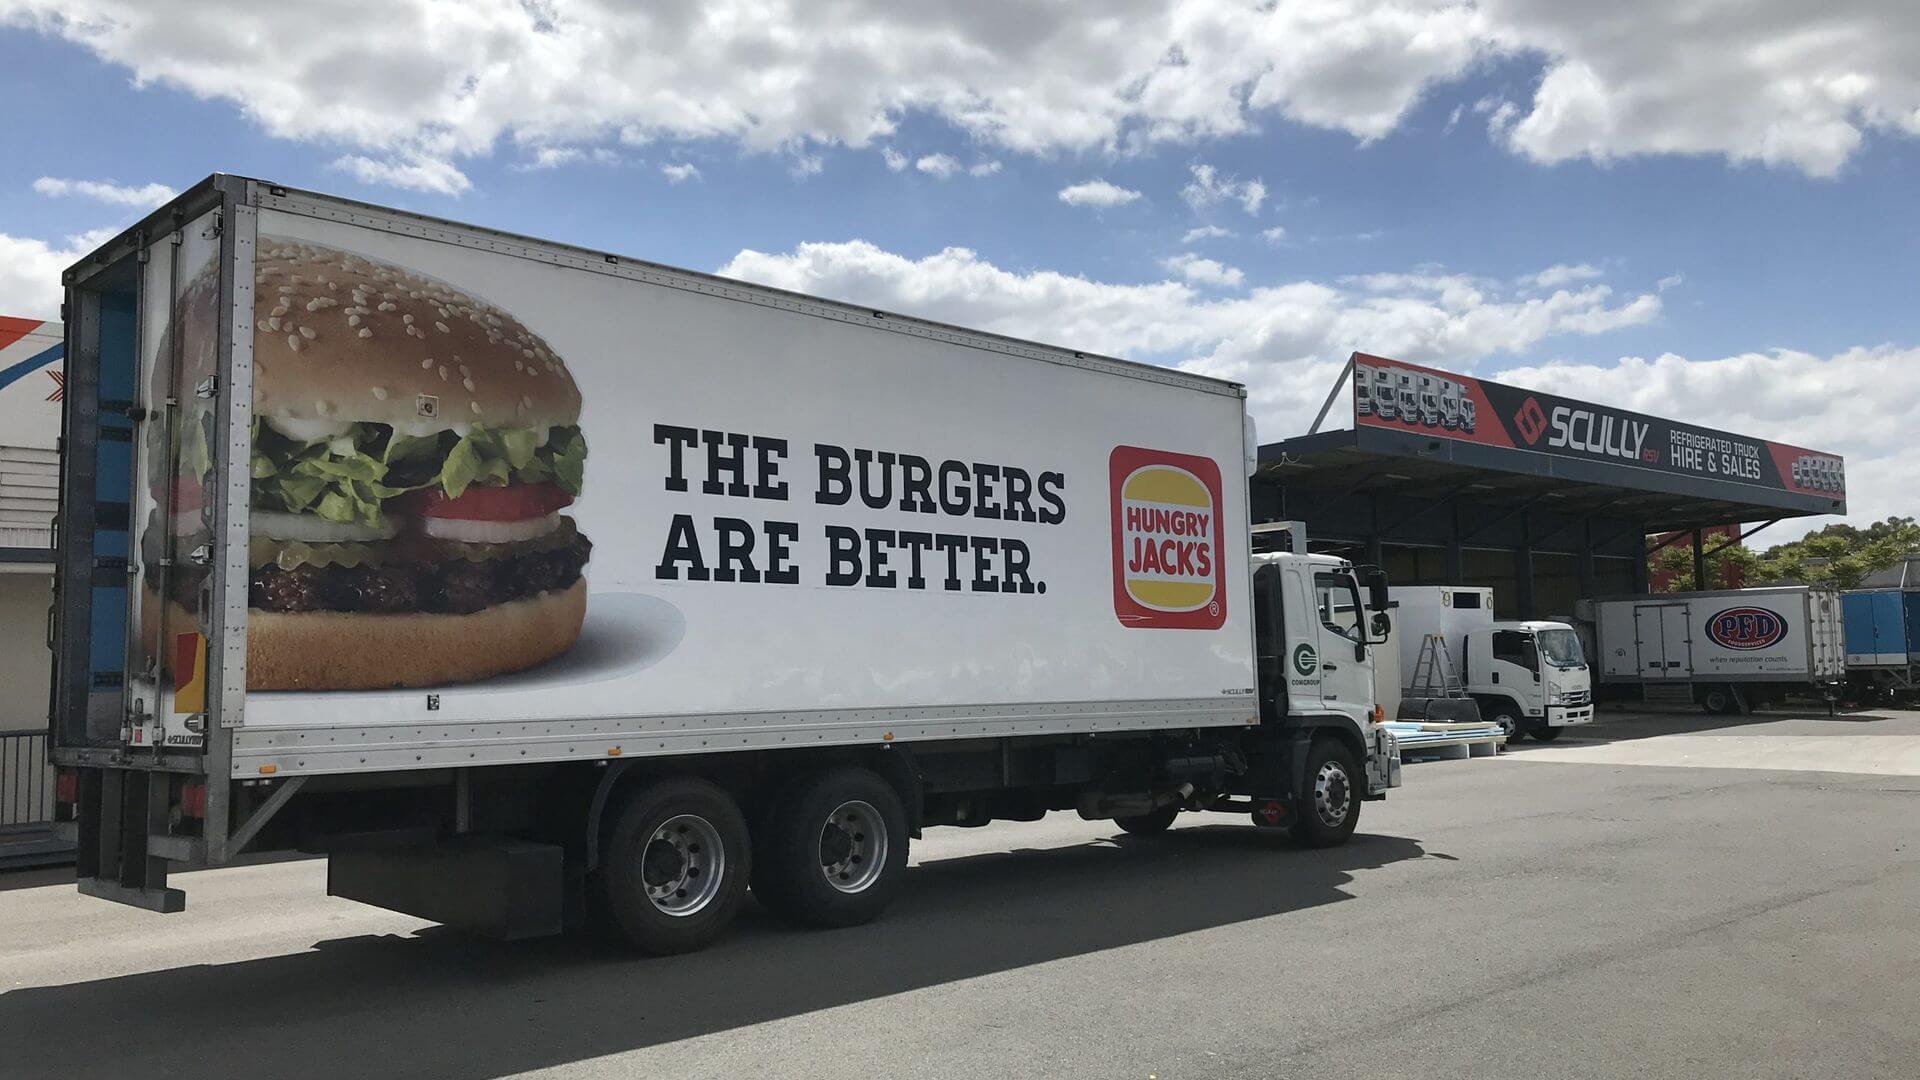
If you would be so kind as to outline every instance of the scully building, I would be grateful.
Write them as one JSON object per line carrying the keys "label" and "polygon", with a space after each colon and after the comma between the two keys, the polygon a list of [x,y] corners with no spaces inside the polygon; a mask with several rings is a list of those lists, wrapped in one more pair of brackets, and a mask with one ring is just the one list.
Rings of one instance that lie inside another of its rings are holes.
{"label": "scully building", "polygon": [[[1571,616],[1577,599],[1648,591],[1649,535],[1668,533],[1700,563],[1729,540],[1723,525],[1738,539],[1785,518],[1846,513],[1843,461],[1835,455],[1356,353],[1337,382],[1312,433],[1261,446],[1252,497],[1256,521],[1304,520],[1316,548],[1384,568],[1395,584],[1453,584],[1493,587],[1497,613],[1503,619]],[[1353,421],[1350,430],[1319,430],[1344,390]]]}

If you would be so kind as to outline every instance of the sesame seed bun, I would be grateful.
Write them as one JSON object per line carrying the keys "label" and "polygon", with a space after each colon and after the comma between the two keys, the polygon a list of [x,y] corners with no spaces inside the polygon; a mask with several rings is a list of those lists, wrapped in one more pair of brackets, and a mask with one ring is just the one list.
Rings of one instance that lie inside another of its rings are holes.
{"label": "sesame seed bun", "polygon": [[[570,587],[494,605],[470,614],[309,612],[289,613],[249,610],[247,618],[247,688],[251,690],[341,690],[427,687],[467,682],[530,668],[565,653],[576,642],[584,621],[587,591],[584,577]],[[143,630],[150,649],[157,646],[159,598],[148,590]],[[169,630],[195,627],[195,618],[175,601],[165,603]],[[160,650],[165,668],[172,670],[171,650]]]}
{"label": "sesame seed bun", "polygon": [[582,398],[568,371],[545,341],[504,310],[442,282],[389,263],[318,244],[262,236],[255,259],[254,402],[256,412],[269,418],[342,423],[380,423],[418,435],[470,425],[541,428],[577,424]]}

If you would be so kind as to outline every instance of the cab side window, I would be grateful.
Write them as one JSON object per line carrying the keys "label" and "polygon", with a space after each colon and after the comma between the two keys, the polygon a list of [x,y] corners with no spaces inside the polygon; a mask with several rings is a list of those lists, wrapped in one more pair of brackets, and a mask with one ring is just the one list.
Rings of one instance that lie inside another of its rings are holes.
{"label": "cab side window", "polygon": [[1351,577],[1339,574],[1322,573],[1314,575],[1315,591],[1319,616],[1324,626],[1355,642],[1363,642],[1362,613],[1357,589]]}
{"label": "cab side window", "polygon": [[1505,661],[1524,668],[1529,666],[1525,647],[1527,635],[1514,631],[1495,631],[1492,636],[1492,656],[1495,661]]}

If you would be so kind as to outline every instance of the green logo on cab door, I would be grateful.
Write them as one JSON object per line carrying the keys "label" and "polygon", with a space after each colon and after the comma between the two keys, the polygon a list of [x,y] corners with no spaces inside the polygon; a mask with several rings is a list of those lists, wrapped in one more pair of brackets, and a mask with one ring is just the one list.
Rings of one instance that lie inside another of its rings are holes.
{"label": "green logo on cab door", "polygon": [[1292,655],[1292,662],[1297,672],[1303,676],[1312,676],[1318,668],[1317,653],[1314,647],[1310,644],[1301,644],[1294,649]]}

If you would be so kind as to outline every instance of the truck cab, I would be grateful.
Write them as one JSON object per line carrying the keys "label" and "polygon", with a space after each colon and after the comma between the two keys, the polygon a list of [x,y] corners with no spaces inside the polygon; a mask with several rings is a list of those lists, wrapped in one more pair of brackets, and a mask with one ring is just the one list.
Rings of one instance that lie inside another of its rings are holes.
{"label": "truck cab", "polygon": [[1465,681],[1468,693],[1480,703],[1483,715],[1509,730],[1509,743],[1529,735],[1546,742],[1556,738],[1565,727],[1589,723],[1593,720],[1591,674],[1577,634],[1569,624],[1542,620],[1500,621],[1467,634]]}
{"label": "truck cab", "polygon": [[[1362,570],[1343,558],[1305,552],[1304,532],[1296,522],[1254,526],[1256,552],[1252,556],[1258,690],[1262,726],[1293,728],[1305,739],[1320,731],[1359,749],[1366,774],[1366,798],[1379,798],[1399,783],[1399,756],[1390,732],[1374,723],[1383,717],[1374,695],[1375,648],[1389,644],[1388,592],[1383,572]],[[1290,532],[1294,537],[1290,551],[1260,551],[1262,536]]]}

